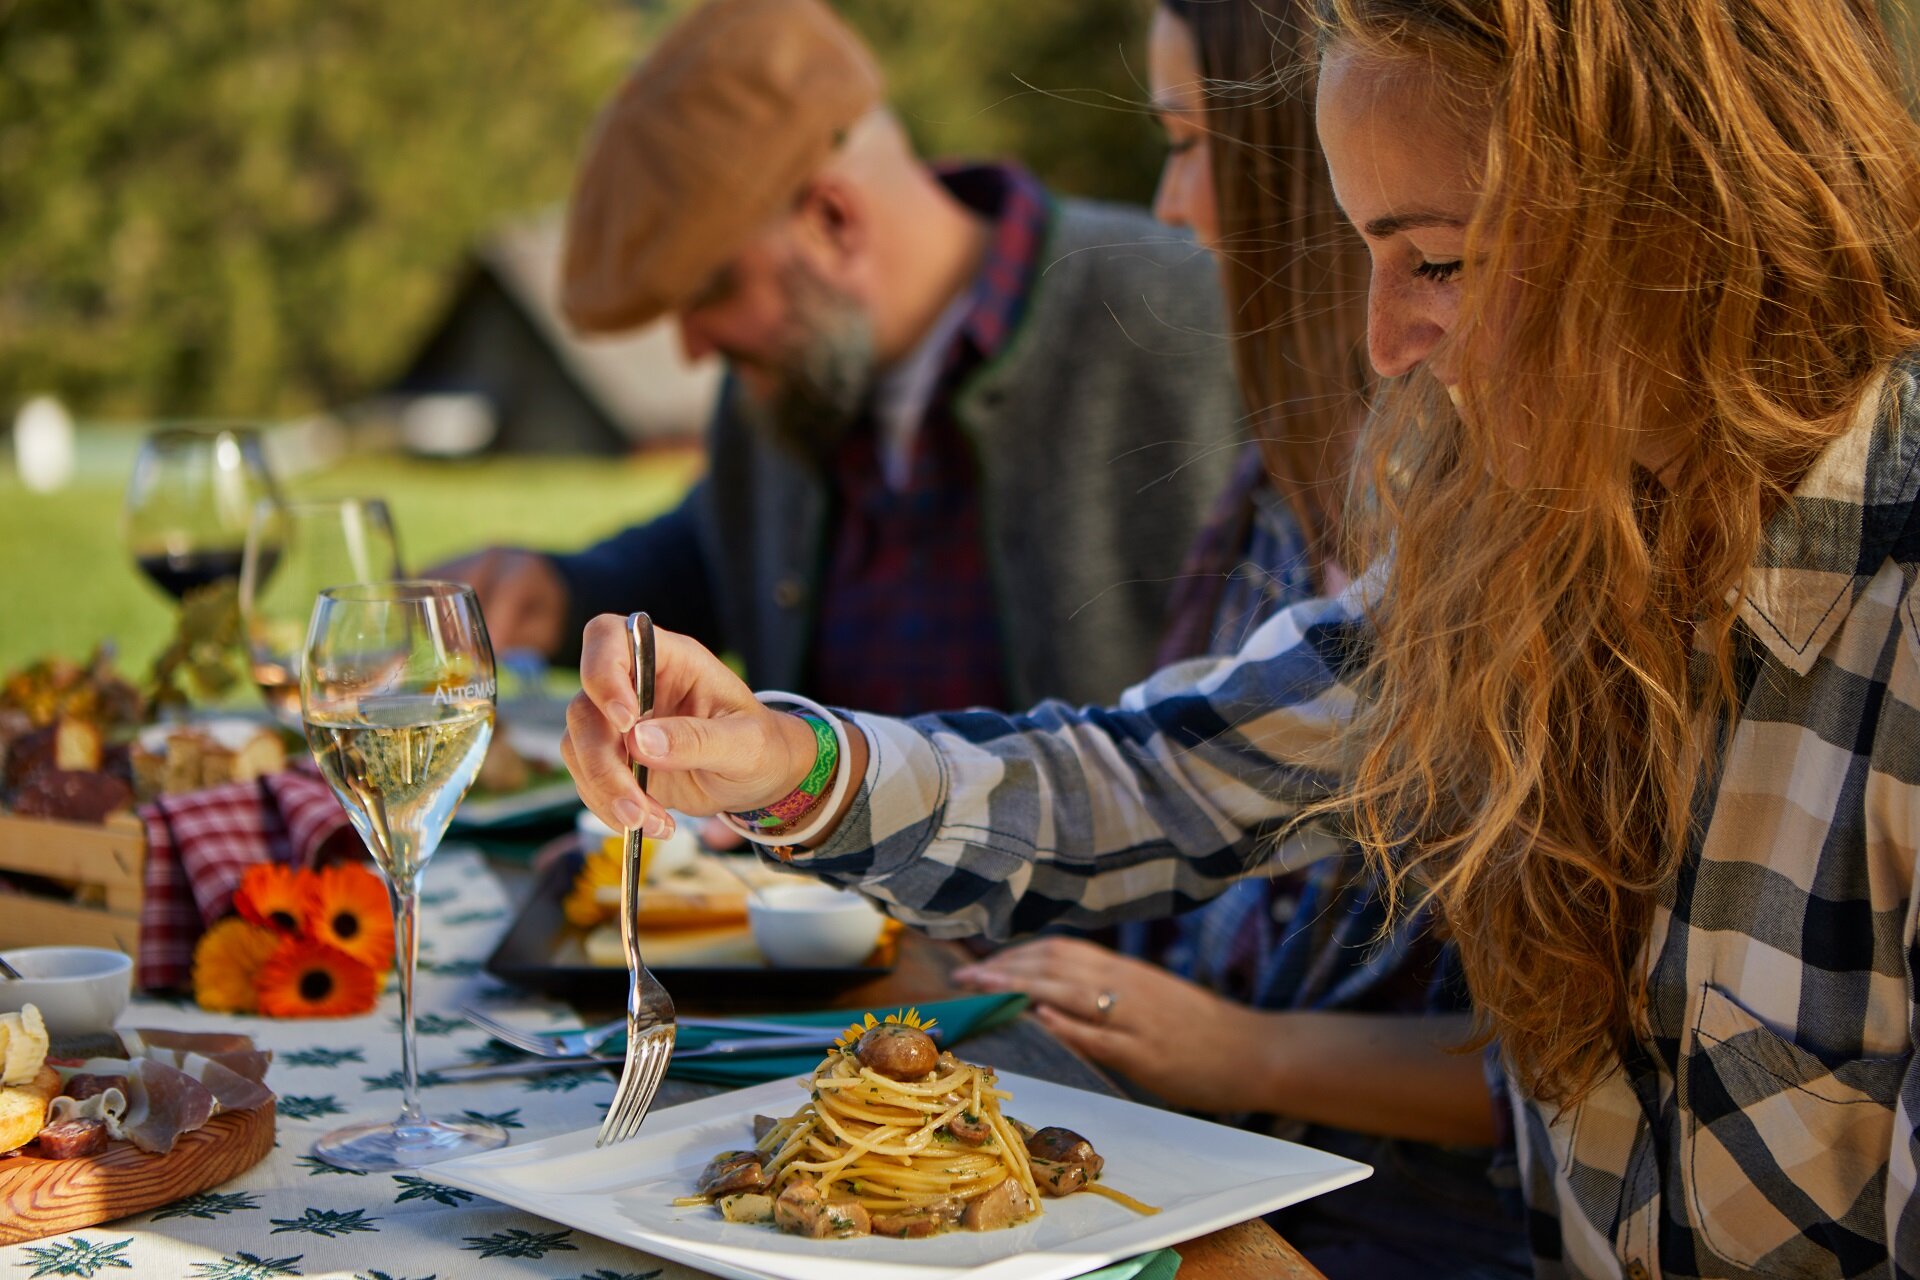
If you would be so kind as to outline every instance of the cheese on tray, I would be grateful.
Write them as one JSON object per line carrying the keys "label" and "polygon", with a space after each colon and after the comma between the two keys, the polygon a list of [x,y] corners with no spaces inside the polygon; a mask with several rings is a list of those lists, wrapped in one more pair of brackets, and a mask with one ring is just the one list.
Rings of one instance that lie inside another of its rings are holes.
{"label": "cheese on tray", "polygon": [[28,1003],[20,1012],[0,1014],[0,1085],[19,1086],[31,1083],[40,1071],[49,1049],[49,1037],[40,1013],[34,1005]]}

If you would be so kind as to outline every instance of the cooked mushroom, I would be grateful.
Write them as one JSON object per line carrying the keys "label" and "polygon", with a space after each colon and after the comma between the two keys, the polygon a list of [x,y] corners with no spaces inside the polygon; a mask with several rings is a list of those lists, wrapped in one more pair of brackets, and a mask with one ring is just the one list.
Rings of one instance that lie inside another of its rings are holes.
{"label": "cooked mushroom", "polygon": [[962,1110],[946,1124],[947,1130],[956,1141],[968,1146],[978,1147],[985,1143],[992,1134],[992,1127],[986,1117]]}
{"label": "cooked mushroom", "polygon": [[711,1159],[696,1182],[696,1192],[714,1198],[737,1193],[761,1191],[767,1187],[764,1171],[765,1154],[752,1150],[724,1151]]}
{"label": "cooked mushroom", "polygon": [[1061,1163],[1078,1163],[1088,1165],[1091,1173],[1097,1174],[1105,1163],[1087,1139],[1072,1130],[1057,1126],[1050,1126],[1033,1133],[1025,1139],[1030,1157]]}
{"label": "cooked mushroom", "polygon": [[995,1230],[1008,1226],[1031,1215],[1033,1204],[1016,1178],[1008,1177],[987,1192],[968,1203],[962,1215],[962,1225],[967,1229],[977,1231]]}
{"label": "cooked mushroom", "polygon": [[775,1223],[784,1231],[818,1239],[870,1234],[871,1222],[865,1207],[851,1201],[829,1201],[822,1196],[816,1184],[804,1179],[797,1179],[786,1188],[774,1202],[773,1215]]}
{"label": "cooked mushroom", "polygon": [[773,1117],[755,1114],[752,1118],[752,1132],[754,1140],[758,1142],[776,1127],[781,1122]]}
{"label": "cooked mushroom", "polygon": [[921,1238],[949,1229],[959,1223],[963,1209],[962,1201],[949,1197],[921,1206],[872,1216],[872,1229],[874,1234],[902,1238]]}
{"label": "cooked mushroom", "polygon": [[871,1228],[870,1216],[866,1208],[854,1200],[828,1200],[825,1206],[827,1227],[826,1234],[836,1237],[844,1237],[870,1234]]}
{"label": "cooked mushroom", "polygon": [[1051,1197],[1065,1196],[1083,1189],[1097,1178],[1105,1163],[1088,1140],[1070,1129],[1051,1126],[1034,1132],[1025,1139],[1036,1184],[1044,1195]]}
{"label": "cooked mushroom", "polygon": [[932,1039],[922,1030],[896,1023],[882,1023],[869,1028],[856,1043],[855,1055],[863,1065],[888,1078],[903,1081],[923,1079],[933,1071],[938,1061],[939,1053]]}
{"label": "cooked mushroom", "polygon": [[1085,1189],[1091,1179],[1086,1166],[1079,1164],[1061,1163],[1034,1158],[1030,1160],[1030,1168],[1037,1187],[1043,1196],[1053,1198],[1063,1197]]}

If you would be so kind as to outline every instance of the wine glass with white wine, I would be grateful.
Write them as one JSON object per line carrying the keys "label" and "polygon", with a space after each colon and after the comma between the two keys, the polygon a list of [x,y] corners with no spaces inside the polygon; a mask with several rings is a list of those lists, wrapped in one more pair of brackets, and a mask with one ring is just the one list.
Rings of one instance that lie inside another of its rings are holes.
{"label": "wine glass with white wine", "polygon": [[302,706],[310,750],[387,881],[395,916],[396,963],[400,984],[404,1101],[398,1120],[363,1124],[329,1133],[315,1144],[314,1155],[337,1168],[376,1172],[410,1169],[506,1144],[506,1131],[485,1121],[427,1119],[419,1108],[413,986],[418,939],[418,898],[422,874],[479,769],[492,735],[496,689],[493,653],[473,591],[453,582],[387,581],[334,587],[320,592],[312,613],[301,671]]}

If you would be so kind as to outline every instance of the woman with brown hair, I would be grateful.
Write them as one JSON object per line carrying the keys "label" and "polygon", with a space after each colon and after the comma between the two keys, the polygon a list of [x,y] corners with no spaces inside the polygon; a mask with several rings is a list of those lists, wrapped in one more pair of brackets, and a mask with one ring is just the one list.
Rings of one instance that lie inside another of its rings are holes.
{"label": "woman with brown hair", "polygon": [[[1329,1277],[1525,1276],[1531,1269],[1512,1201],[1510,1143],[1496,1150],[1496,1117],[1479,1059],[1446,1050],[1471,1034],[1469,1007],[1456,960],[1423,910],[1392,919],[1358,845],[1293,871],[1250,875],[1195,910],[1075,937],[1058,933],[997,951],[953,975],[964,986],[1027,992],[1037,1015],[1063,1041],[1166,1103],[1347,1155],[1376,1167],[1373,1179],[1288,1211],[1277,1225]],[[1340,520],[1364,405],[1366,248],[1338,208],[1315,132],[1311,67],[1315,24],[1302,0],[1160,0],[1149,35],[1148,83],[1169,144],[1154,208],[1161,221],[1188,228],[1219,264],[1251,443],[1177,581],[1161,664],[1231,652],[1278,609],[1341,589]],[[1293,852],[1280,845],[1271,860],[1286,867]]]}
{"label": "woman with brown hair", "polygon": [[[1920,133],[1904,109],[1885,34],[1871,0],[1328,0],[1318,93],[1320,132],[1340,201],[1370,248],[1369,355],[1387,385],[1360,459],[1378,501],[1377,568],[1341,600],[1295,605],[1260,628],[1234,657],[1165,670],[1108,712],[1043,706],[1023,717],[831,718],[846,792],[771,835],[799,865],[948,932],[1028,930],[1050,919],[1102,921],[1219,891],[1273,823],[1331,824],[1441,911],[1512,1087],[1538,1274],[1839,1277],[1920,1272],[1915,863],[1920,837]],[[660,829],[664,804],[729,811],[781,797],[816,759],[812,730],[757,700],[696,645],[664,645],[659,719],[636,727],[617,620],[596,620],[567,748],[595,809]],[[650,797],[623,770],[624,742],[656,771]]]}

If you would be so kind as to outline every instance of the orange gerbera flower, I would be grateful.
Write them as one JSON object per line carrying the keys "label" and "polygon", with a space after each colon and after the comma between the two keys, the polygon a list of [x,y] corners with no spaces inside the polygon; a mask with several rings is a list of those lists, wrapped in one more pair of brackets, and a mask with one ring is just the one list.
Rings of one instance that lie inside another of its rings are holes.
{"label": "orange gerbera flower", "polygon": [[393,964],[394,934],[392,913],[387,888],[377,876],[358,864],[342,863],[302,876],[302,918],[307,936],[328,944],[377,971],[385,971]]}
{"label": "orange gerbera flower", "polygon": [[333,947],[306,938],[285,937],[257,974],[258,1011],[273,1017],[336,1017],[364,1013],[374,1008],[379,984],[374,970]]}
{"label": "orange gerbera flower", "polygon": [[195,999],[202,1008],[217,1012],[252,1013],[257,1007],[256,980],[261,967],[280,945],[283,934],[234,916],[214,924],[202,935],[194,950],[192,977]]}
{"label": "orange gerbera flower", "polygon": [[235,909],[249,922],[290,934],[299,932],[301,916],[300,877],[291,869],[277,864],[261,863],[248,868],[233,898]]}

